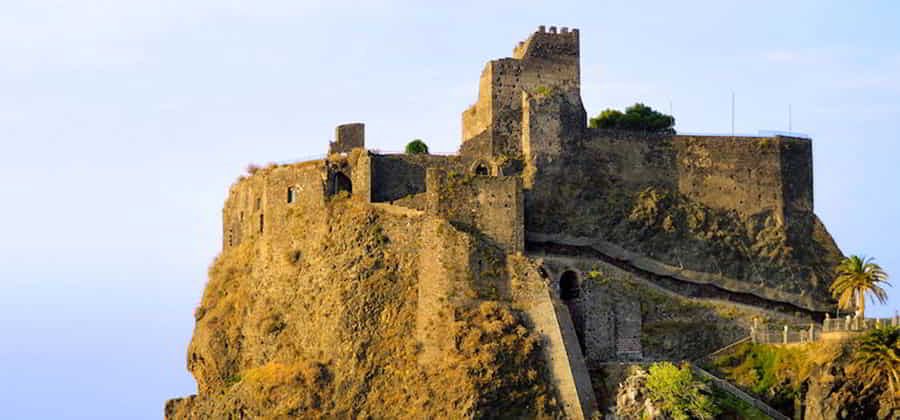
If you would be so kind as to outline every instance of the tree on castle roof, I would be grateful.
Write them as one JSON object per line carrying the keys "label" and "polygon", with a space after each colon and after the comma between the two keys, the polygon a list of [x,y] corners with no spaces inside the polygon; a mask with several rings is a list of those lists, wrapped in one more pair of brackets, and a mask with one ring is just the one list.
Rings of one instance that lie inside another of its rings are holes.
{"label": "tree on castle roof", "polygon": [[406,145],[405,150],[405,154],[428,154],[429,152],[428,147],[426,143],[420,139],[414,139]]}
{"label": "tree on castle roof", "polygon": [[674,128],[675,120],[673,116],[661,113],[641,103],[637,103],[625,109],[624,113],[614,109],[607,109],[603,111],[596,117],[589,119],[589,127],[594,128],[613,129],[637,131],[645,131],[674,133]]}

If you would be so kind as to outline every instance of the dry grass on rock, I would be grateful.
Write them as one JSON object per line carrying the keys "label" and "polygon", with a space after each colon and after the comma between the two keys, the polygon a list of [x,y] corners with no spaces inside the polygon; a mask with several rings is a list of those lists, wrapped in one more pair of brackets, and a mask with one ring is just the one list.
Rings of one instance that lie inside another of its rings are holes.
{"label": "dry grass on rock", "polygon": [[196,314],[196,325],[188,356],[188,366],[198,383],[199,395],[167,403],[168,418],[224,418],[243,415],[253,418],[334,418],[357,417],[386,418],[480,418],[486,417],[535,418],[558,417],[559,409],[545,377],[539,340],[507,302],[472,299],[455,310],[439,328],[447,328],[454,340],[439,361],[430,365],[419,364],[420,343],[415,342],[419,232],[413,219],[381,212],[371,206],[345,199],[329,203],[327,226],[316,226],[302,215],[293,215],[290,224],[291,234],[250,240],[222,253],[209,270],[209,281]]}

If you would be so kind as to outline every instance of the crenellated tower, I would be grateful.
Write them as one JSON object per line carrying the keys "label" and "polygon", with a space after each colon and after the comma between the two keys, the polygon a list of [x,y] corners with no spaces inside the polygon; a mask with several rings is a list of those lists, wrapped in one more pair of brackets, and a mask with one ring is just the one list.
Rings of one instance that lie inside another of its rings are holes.
{"label": "crenellated tower", "polygon": [[521,157],[523,152],[523,104],[527,104],[529,98],[557,96],[567,103],[558,111],[564,114],[557,116],[560,121],[573,123],[571,129],[580,130],[586,125],[586,118],[580,95],[579,30],[573,29],[540,26],[538,30],[514,48],[512,57],[494,60],[487,63],[482,72],[479,85],[479,95],[476,103],[462,113],[462,131],[463,143],[460,150],[462,155],[491,159]]}

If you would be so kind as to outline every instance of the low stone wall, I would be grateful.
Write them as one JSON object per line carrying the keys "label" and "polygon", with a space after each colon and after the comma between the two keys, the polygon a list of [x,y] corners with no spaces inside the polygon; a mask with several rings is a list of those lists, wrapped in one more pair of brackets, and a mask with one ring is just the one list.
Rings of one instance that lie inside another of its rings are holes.
{"label": "low stone wall", "polygon": [[465,230],[482,233],[498,246],[512,253],[524,251],[524,234],[523,225],[524,211],[522,203],[522,180],[517,177],[506,177],[480,176],[453,172],[449,173],[435,168],[429,168],[427,172],[427,212],[445,218]]}
{"label": "low stone wall", "polygon": [[540,278],[535,270],[529,270],[517,276],[515,300],[523,309],[532,323],[532,327],[544,337],[544,350],[555,386],[559,392],[567,419],[590,419],[597,410],[597,403],[591,379],[568,308],[556,298],[544,280]]}

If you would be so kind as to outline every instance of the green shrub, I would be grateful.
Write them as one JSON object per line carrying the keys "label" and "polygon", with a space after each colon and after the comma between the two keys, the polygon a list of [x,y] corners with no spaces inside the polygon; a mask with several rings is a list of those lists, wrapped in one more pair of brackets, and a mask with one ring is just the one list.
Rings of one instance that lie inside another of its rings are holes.
{"label": "green shrub", "polygon": [[735,397],[731,394],[720,389],[715,389],[713,393],[713,397],[717,406],[721,409],[722,418],[734,418],[746,420],[768,420],[771,418],[752,405]]}
{"label": "green shrub", "polygon": [[669,362],[659,362],[650,366],[647,381],[647,387],[649,395],[653,401],[658,403],[661,410],[677,420],[700,419],[713,419],[719,411],[710,397],[710,390],[705,383],[694,377],[691,367],[685,364],[679,367]]}
{"label": "green shrub", "polygon": [[[776,409],[788,411],[792,410],[796,400],[802,398],[803,384],[809,376],[811,365],[811,353],[803,347],[785,348],[775,346],[755,344],[747,344],[738,347],[729,354],[718,358],[714,361],[714,369],[723,372],[729,381],[760,397]],[[832,350],[820,349],[819,353],[830,354]]]}
{"label": "green shrub", "polygon": [[592,128],[613,129],[639,131],[644,131],[674,133],[674,129],[675,119],[671,115],[667,115],[654,110],[650,107],[640,103],[637,103],[625,109],[624,113],[620,111],[612,109],[607,109],[603,111],[596,117],[589,119],[589,126]]}
{"label": "green shrub", "polygon": [[428,146],[420,139],[414,139],[406,145],[405,150],[405,154],[429,154]]}

